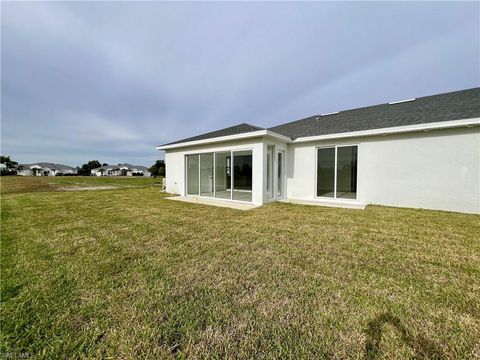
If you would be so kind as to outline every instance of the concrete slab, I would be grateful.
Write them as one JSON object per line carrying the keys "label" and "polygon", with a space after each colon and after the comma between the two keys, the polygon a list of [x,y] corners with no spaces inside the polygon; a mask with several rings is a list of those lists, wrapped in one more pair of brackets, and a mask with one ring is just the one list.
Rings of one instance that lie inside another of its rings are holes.
{"label": "concrete slab", "polygon": [[366,208],[366,204],[352,202],[342,201],[315,200],[310,200],[290,199],[283,199],[278,201],[282,202],[296,204],[306,205],[330,207],[345,208],[363,210]]}
{"label": "concrete slab", "polygon": [[256,208],[262,205],[256,205],[252,204],[233,201],[225,200],[221,200],[213,198],[198,197],[192,196],[175,196],[173,197],[167,197],[166,199],[191,203],[221,207],[224,207],[239,210],[248,210]]}

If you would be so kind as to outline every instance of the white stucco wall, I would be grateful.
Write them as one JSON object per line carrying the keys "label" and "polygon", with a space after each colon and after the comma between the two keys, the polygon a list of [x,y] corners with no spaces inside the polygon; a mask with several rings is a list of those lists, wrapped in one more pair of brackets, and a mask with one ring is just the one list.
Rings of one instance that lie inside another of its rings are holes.
{"label": "white stucco wall", "polygon": [[263,165],[262,160],[264,156],[264,145],[261,137],[253,139],[241,140],[205,145],[176,149],[169,150],[165,151],[166,175],[166,191],[168,192],[185,196],[185,155],[192,154],[237,150],[252,150],[253,158],[252,171],[253,175],[252,184],[252,202],[255,204],[263,204],[263,198],[262,188],[263,184]]}
{"label": "white stucco wall", "polygon": [[411,133],[350,139],[345,140],[288,144],[287,167],[287,194],[288,198],[311,200],[315,199],[316,146],[358,144],[358,186],[357,200],[361,203],[455,211],[471,213],[480,213],[480,131],[478,127],[474,127]]}

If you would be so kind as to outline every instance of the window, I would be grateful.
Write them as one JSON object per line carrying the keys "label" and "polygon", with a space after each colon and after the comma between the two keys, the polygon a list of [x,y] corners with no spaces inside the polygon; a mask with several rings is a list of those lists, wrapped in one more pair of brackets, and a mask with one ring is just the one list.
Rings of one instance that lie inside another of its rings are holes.
{"label": "window", "polygon": [[323,197],[349,199],[356,199],[357,191],[357,160],[358,146],[343,146],[341,147],[317,148],[317,187],[316,196]]}

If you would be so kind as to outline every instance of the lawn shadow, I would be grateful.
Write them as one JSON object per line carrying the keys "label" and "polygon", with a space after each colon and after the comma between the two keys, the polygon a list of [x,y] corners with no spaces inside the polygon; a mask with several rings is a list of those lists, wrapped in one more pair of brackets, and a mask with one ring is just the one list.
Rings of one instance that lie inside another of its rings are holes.
{"label": "lawn shadow", "polygon": [[365,359],[376,359],[380,354],[382,335],[385,324],[391,324],[398,332],[402,341],[413,349],[415,353],[415,358],[424,359],[441,359],[445,357],[443,353],[434,342],[421,335],[414,336],[409,332],[398,318],[389,313],[385,313],[370,321],[366,330],[367,340],[365,346]]}

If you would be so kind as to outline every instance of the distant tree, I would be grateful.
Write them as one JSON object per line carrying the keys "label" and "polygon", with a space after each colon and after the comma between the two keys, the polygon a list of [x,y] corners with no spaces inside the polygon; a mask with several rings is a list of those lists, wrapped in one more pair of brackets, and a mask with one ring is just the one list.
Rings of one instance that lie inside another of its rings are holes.
{"label": "distant tree", "polygon": [[102,166],[108,166],[108,164],[107,163],[103,163]]}
{"label": "distant tree", "polygon": [[88,176],[91,175],[91,170],[97,168],[101,167],[101,165],[99,161],[97,160],[92,160],[87,163],[82,165],[78,172],[79,176],[80,175]]}
{"label": "distant tree", "polygon": [[157,160],[154,165],[152,165],[149,169],[150,173],[154,176],[165,176],[166,168],[166,166],[164,160]]}
{"label": "distant tree", "polygon": [[11,160],[10,156],[6,156],[0,155],[0,163],[5,165],[5,168],[1,170],[1,175],[14,175],[15,173],[15,165],[19,164],[18,163],[18,162]]}
{"label": "distant tree", "polygon": [[10,156],[6,156],[0,155],[0,163],[5,164],[7,169],[12,169],[16,164],[17,166],[18,162],[11,160]]}

